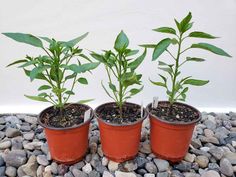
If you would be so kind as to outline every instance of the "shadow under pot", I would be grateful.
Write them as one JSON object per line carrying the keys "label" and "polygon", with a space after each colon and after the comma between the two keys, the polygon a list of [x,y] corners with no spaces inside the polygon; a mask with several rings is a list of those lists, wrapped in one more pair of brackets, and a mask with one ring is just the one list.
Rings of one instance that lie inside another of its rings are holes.
{"label": "shadow under pot", "polygon": [[152,104],[147,105],[147,111],[149,112],[150,124],[150,140],[152,152],[158,157],[168,160],[174,163],[182,160],[187,153],[192,136],[195,125],[201,118],[201,113],[197,109],[186,104],[181,103],[177,102],[170,106],[170,102],[166,101],[160,101],[157,108],[152,108]]}
{"label": "shadow under pot", "polygon": [[[79,161],[83,158],[87,151],[88,145],[88,140],[89,126],[90,122],[94,115],[92,110],[89,106],[81,104],[66,104],[64,111],[60,112],[59,109],[56,109],[52,106],[47,108],[40,113],[38,119],[39,124],[44,127],[46,138],[48,143],[49,149],[52,159],[60,163],[67,164],[71,164],[75,163]],[[91,109],[91,113],[86,121],[84,122],[84,112]]]}
{"label": "shadow under pot", "polygon": [[119,113],[119,109],[115,102],[110,103],[106,103],[101,105],[95,109],[95,115],[98,120],[101,140],[102,148],[103,153],[107,158],[116,162],[123,162],[127,160],[133,159],[137,154],[139,149],[139,145],[141,136],[142,121],[148,116],[147,112],[145,108],[143,108],[142,115],[141,117],[141,106],[136,104],[126,102],[123,106],[122,111],[122,119]]}

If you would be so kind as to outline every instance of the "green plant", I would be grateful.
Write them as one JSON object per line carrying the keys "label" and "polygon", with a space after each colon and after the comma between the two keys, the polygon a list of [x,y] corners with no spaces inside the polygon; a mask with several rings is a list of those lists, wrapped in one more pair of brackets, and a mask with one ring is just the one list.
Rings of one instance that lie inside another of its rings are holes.
{"label": "green plant", "polygon": [[[98,54],[94,52],[91,53],[91,56],[100,62],[104,64],[109,80],[108,83],[111,93],[108,91],[102,82],[102,86],[108,96],[114,100],[119,108],[120,117],[122,117],[122,107],[125,101],[141,91],[143,89],[143,85],[139,88],[135,88],[135,85],[141,85],[141,80],[142,74],[137,74],[135,71],[145,58],[146,54],[146,49],[140,57],[134,58],[134,55],[138,53],[138,50],[133,50],[128,48],[129,44],[129,40],[125,33],[122,30],[118,35],[115,41],[114,47],[115,51],[109,50],[104,50],[103,54]],[[113,78],[115,78],[118,84],[115,84]],[[132,88],[128,90],[131,86]]]}
{"label": "green plant", "polygon": [[[207,43],[195,43],[188,47],[182,50],[182,45],[184,41],[190,38],[199,38],[212,39],[219,38],[204,32],[195,31],[185,34],[193,27],[193,22],[191,22],[192,16],[190,11],[189,14],[179,23],[175,18],[175,22],[177,29],[177,33],[174,28],[170,27],[161,27],[153,30],[162,33],[167,33],[173,35],[173,38],[165,38],[156,44],[148,44],[140,45],[146,48],[153,48],[152,60],[155,61],[164,52],[168,53],[175,63],[171,64],[161,61],[159,61],[159,69],[163,71],[169,75],[170,80],[166,76],[159,74],[162,81],[158,82],[153,82],[155,81],[149,80],[155,85],[160,86],[165,88],[171,105],[177,101],[185,101],[186,97],[186,93],[188,92],[188,85],[198,86],[202,86],[208,83],[208,80],[204,80],[194,79],[190,76],[180,78],[181,72],[180,70],[183,65],[188,62],[202,62],[206,59],[195,57],[191,57],[187,56],[183,57],[184,53],[191,49],[201,49],[209,51],[215,54],[224,56],[231,57],[230,55],[223,50],[211,44]],[[170,45],[177,46],[177,52],[176,56],[168,49]],[[170,83],[168,86],[168,81]]]}
{"label": "green plant", "polygon": [[[28,44],[41,49],[45,52],[45,54],[33,57],[27,55],[24,59],[18,60],[8,65],[8,67],[16,64],[20,64],[19,68],[23,68],[25,75],[29,77],[31,81],[37,80],[41,80],[47,83],[42,85],[37,89],[40,93],[36,96],[31,96],[25,95],[27,98],[38,101],[47,102],[51,103],[57,108],[63,110],[71,95],[75,95],[73,91],[76,83],[88,84],[87,78],[82,77],[78,77],[78,73],[79,74],[89,71],[95,68],[99,65],[99,62],[92,62],[87,56],[83,54],[83,50],[75,45],[88,35],[88,33],[69,41],[56,41],[55,39],[51,39],[47,37],[37,37],[30,34],[16,33],[2,33],[6,36],[16,41]],[[48,48],[44,47],[42,40],[48,43]],[[71,64],[72,59],[76,59],[77,64]],[[82,64],[81,59],[87,61],[87,63]],[[72,83],[71,84],[70,88],[67,88],[69,83],[68,82]],[[80,102],[85,102],[90,100],[83,100]]]}

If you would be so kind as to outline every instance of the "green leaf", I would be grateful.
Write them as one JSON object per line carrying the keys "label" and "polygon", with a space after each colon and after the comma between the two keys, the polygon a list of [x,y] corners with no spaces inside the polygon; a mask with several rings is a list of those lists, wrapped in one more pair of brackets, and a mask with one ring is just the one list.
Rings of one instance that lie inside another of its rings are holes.
{"label": "green leaf", "polygon": [[212,39],[219,38],[214,36],[213,36],[210,34],[203,32],[197,31],[193,31],[195,32],[191,32],[189,35],[189,37],[203,38]]}
{"label": "green leaf", "polygon": [[[167,82],[167,78],[160,74],[159,75],[163,80],[165,83]],[[150,79],[149,78],[149,80],[150,80]]]}
{"label": "green leaf", "polygon": [[94,52],[90,54],[93,58],[100,62],[105,63],[105,60],[103,55],[98,54]]}
{"label": "green leaf", "polygon": [[155,82],[149,79],[152,84],[163,87],[166,87],[166,84],[161,82]]}
{"label": "green leaf", "polygon": [[183,84],[185,84],[197,86],[202,86],[208,83],[210,81],[208,80],[202,80],[192,79],[188,79],[184,81]]}
{"label": "green leaf", "polygon": [[160,61],[159,60],[158,65],[162,66],[167,65],[169,65],[167,63]]}
{"label": "green leaf", "polygon": [[197,44],[192,44],[191,48],[197,48],[207,50],[218,55],[229,57],[233,57],[227,53],[222,49],[210,44],[206,43],[199,43]]}
{"label": "green leaf", "polygon": [[156,46],[153,52],[152,59],[153,61],[157,59],[168,47],[171,43],[171,39],[170,38],[166,38],[162,40],[156,45]]}
{"label": "green leaf", "polygon": [[126,53],[126,57],[134,55],[138,53],[140,51],[138,50],[130,50],[130,51]]}
{"label": "green leaf", "polygon": [[127,73],[124,73],[121,78],[121,81],[124,86],[124,87],[128,88],[127,87],[134,84],[140,84],[138,77],[135,73],[131,72]]}
{"label": "green leaf", "polygon": [[36,78],[38,74],[42,74],[43,71],[51,67],[49,66],[41,66],[34,68],[30,73],[30,78],[32,82],[35,78]]}
{"label": "green leaf", "polygon": [[186,60],[189,61],[201,62],[205,61],[205,59],[193,57],[187,57]]}
{"label": "green leaf", "polygon": [[81,76],[78,80],[79,83],[87,85],[88,83],[87,79],[82,77]]}
{"label": "green leaf", "polygon": [[68,80],[73,78],[76,77],[77,74],[75,73],[72,74],[65,77],[65,80]]}
{"label": "green leaf", "polygon": [[175,29],[174,29],[170,27],[159,27],[161,28],[153,29],[153,31],[164,33],[176,34],[176,33]]}
{"label": "green leaf", "polygon": [[26,59],[22,60],[18,60],[11,63],[6,66],[7,67],[11,66],[16,64],[23,63],[27,62],[29,60],[24,60]]}
{"label": "green leaf", "polygon": [[46,98],[38,96],[34,96],[24,95],[26,97],[32,100],[37,101],[45,102],[49,102]]}
{"label": "green leaf", "polygon": [[138,46],[141,46],[139,47],[151,48],[155,48],[156,46],[156,44],[143,44]]}
{"label": "green leaf", "polygon": [[[34,79],[46,80],[46,78],[42,73],[38,73],[36,77]],[[29,70],[24,69],[25,74],[29,77],[30,77],[30,75],[31,71]]]}
{"label": "green leaf", "polygon": [[24,43],[37,47],[43,48],[43,44],[41,40],[38,38],[30,34],[18,33],[1,33],[4,35],[18,42]]}
{"label": "green leaf", "polygon": [[53,88],[52,87],[48,85],[43,85],[39,87],[38,90],[38,91],[45,90]]}
{"label": "green leaf", "polygon": [[38,37],[49,43],[52,43],[52,40],[50,38],[46,37]]}
{"label": "green leaf", "polygon": [[65,68],[71,70],[76,73],[84,73],[84,72],[92,70],[96,68],[100,63],[98,62],[94,62],[92,63],[88,63],[80,65],[73,64],[69,66],[64,66]]}
{"label": "green leaf", "polygon": [[83,104],[94,100],[96,99],[84,99],[86,100],[81,100],[76,103]]}
{"label": "green leaf", "polygon": [[69,90],[70,91],[66,91],[65,94],[71,95],[75,95],[75,93],[74,92]]}
{"label": "green leaf", "polygon": [[129,91],[131,94],[131,96],[135,95],[142,91],[143,90],[143,86],[139,89],[134,88]]}
{"label": "green leaf", "polygon": [[37,63],[37,61],[35,60],[30,60],[32,61],[28,61],[22,65],[18,66],[18,68],[23,68]]}
{"label": "green leaf", "polygon": [[73,47],[79,42],[86,37],[89,33],[88,32],[84,34],[83,35],[76,38],[67,42],[66,43],[67,46],[72,47]]}
{"label": "green leaf", "polygon": [[101,84],[104,90],[108,96],[114,100],[115,100],[108,91],[104,85],[102,81],[101,80]]}
{"label": "green leaf", "polygon": [[129,40],[125,33],[124,34],[123,29],[118,35],[115,41],[115,47],[114,45],[115,50],[119,52],[123,52],[128,46],[129,44]]}
{"label": "green leaf", "polygon": [[142,55],[140,56],[136,59],[130,63],[128,65],[129,68],[134,71],[143,61],[146,55],[146,47]]}
{"label": "green leaf", "polygon": [[109,83],[109,87],[113,92],[117,92],[116,86],[110,82]]}
{"label": "green leaf", "polygon": [[175,19],[174,20],[176,25],[179,31],[180,33],[181,31],[180,23]]}
{"label": "green leaf", "polygon": [[192,18],[192,15],[190,11],[187,16],[181,21],[179,25],[180,25],[181,32],[183,33],[192,27],[192,25],[193,24],[189,23]]}

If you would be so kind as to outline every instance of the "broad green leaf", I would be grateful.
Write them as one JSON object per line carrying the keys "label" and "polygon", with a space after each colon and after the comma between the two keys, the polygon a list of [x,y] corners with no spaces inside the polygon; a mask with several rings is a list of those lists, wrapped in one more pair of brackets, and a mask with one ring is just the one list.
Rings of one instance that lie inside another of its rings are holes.
{"label": "broad green leaf", "polygon": [[82,104],[95,100],[93,99],[84,99],[86,100],[81,100],[76,103]]}
{"label": "broad green leaf", "polygon": [[52,43],[52,39],[51,39],[47,37],[38,37],[49,43]]}
{"label": "broad green leaf", "polygon": [[45,90],[53,88],[52,87],[48,85],[43,85],[39,87],[38,90],[38,91]]}
{"label": "broad green leaf", "polygon": [[136,59],[130,63],[129,62],[128,66],[131,70],[135,70],[137,67],[138,69],[138,67],[143,61],[146,55],[146,47],[142,55],[140,56]]}
{"label": "broad green leaf", "polygon": [[44,92],[37,95],[40,97],[47,97],[48,95],[48,94]]}
{"label": "broad green leaf", "polygon": [[132,96],[137,94],[143,90],[143,85],[142,87],[138,89],[134,88],[129,91],[131,93],[131,97]]}
{"label": "broad green leaf", "polygon": [[205,59],[193,57],[187,57],[186,60],[189,61],[201,62],[205,61]]}
{"label": "broad green leaf", "polygon": [[192,79],[188,79],[184,81],[183,84],[185,84],[197,86],[202,86],[208,83],[210,81],[208,80],[202,80]]}
{"label": "broad green leaf", "polygon": [[42,74],[42,72],[51,67],[49,66],[41,66],[34,68],[30,73],[30,77],[31,81],[32,81],[36,78],[38,74]]}
{"label": "broad green leaf", "polygon": [[79,83],[87,85],[88,83],[87,79],[82,77],[81,76],[78,80]]}
{"label": "broad green leaf", "polygon": [[[46,78],[42,73],[38,73],[36,77],[35,78],[35,79],[46,80]],[[26,74],[29,78],[30,76],[31,71],[29,70],[24,69],[25,74]]]}
{"label": "broad green leaf", "polygon": [[30,34],[18,33],[1,33],[4,35],[18,42],[24,43],[37,47],[43,48],[43,44],[41,40],[38,38]]}
{"label": "broad green leaf", "polygon": [[50,76],[53,81],[61,81],[63,76],[63,73],[61,69],[55,68],[57,67],[53,65],[50,70]]}
{"label": "broad green leaf", "polygon": [[86,37],[89,33],[88,32],[84,34],[83,35],[76,38],[67,42],[66,43],[67,46],[72,47],[73,47],[79,42]]}
{"label": "broad green leaf", "polygon": [[129,44],[129,40],[125,33],[124,34],[123,29],[118,35],[115,41],[115,46],[113,47],[117,50],[115,51],[122,52],[127,48]]}
{"label": "broad green leaf", "polygon": [[138,46],[141,46],[139,47],[151,48],[155,48],[156,46],[156,44],[143,44]]}
{"label": "broad green leaf", "polygon": [[156,45],[156,46],[153,52],[152,59],[153,61],[157,59],[169,46],[171,44],[171,40],[170,38],[166,38],[162,40]]}
{"label": "broad green leaf", "polygon": [[37,63],[37,61],[35,60],[30,60],[32,61],[28,61],[22,65],[18,66],[18,68],[23,68],[29,66],[30,66]]}
{"label": "broad green leaf", "polygon": [[7,67],[11,66],[16,64],[23,63],[27,62],[29,60],[24,60],[26,59],[22,60],[18,60],[11,63],[6,66]]}
{"label": "broad green leaf", "polygon": [[187,92],[189,88],[187,87],[183,89],[181,93],[186,93]]}
{"label": "broad green leaf", "polygon": [[128,72],[130,73],[124,73],[121,78],[121,81],[125,88],[126,87],[127,87],[134,84],[140,84],[139,80],[136,74],[132,72]]}
{"label": "broad green leaf", "polygon": [[116,86],[110,82],[109,83],[109,87],[113,92],[117,92]]}
{"label": "broad green leaf", "polygon": [[138,50],[130,50],[130,51],[126,53],[126,57],[134,55],[138,53],[140,51]]}
{"label": "broad green leaf", "polygon": [[214,36],[213,36],[210,34],[203,32],[197,31],[193,31],[195,32],[191,32],[189,35],[189,37],[203,38],[212,39],[219,38]]}
{"label": "broad green leaf", "polygon": [[176,33],[175,29],[174,29],[170,27],[159,27],[161,28],[153,29],[153,31],[164,33],[176,34]]}
{"label": "broad green leaf", "polygon": [[163,87],[166,87],[166,84],[161,82],[155,82],[149,79],[152,84]]}
{"label": "broad green leaf", "polygon": [[34,96],[24,95],[26,97],[32,100],[37,101],[45,102],[49,102],[46,98],[38,96]]}
{"label": "broad green leaf", "polygon": [[179,42],[178,41],[176,38],[172,38],[171,41],[172,44],[175,45]]}
{"label": "broad green leaf", "polygon": [[84,73],[84,72],[92,70],[96,68],[100,63],[98,62],[94,62],[92,63],[88,63],[80,65],[73,64],[69,66],[64,66],[65,68],[71,70],[76,73]]}
{"label": "broad green leaf", "polygon": [[105,63],[105,60],[103,55],[98,54],[94,52],[90,54],[93,58],[100,62]]}
{"label": "broad green leaf", "polygon": [[205,43],[199,43],[197,44],[192,44],[191,48],[197,48],[207,50],[218,55],[229,57],[230,57],[232,56],[227,53],[222,49],[215,46],[211,44]]}

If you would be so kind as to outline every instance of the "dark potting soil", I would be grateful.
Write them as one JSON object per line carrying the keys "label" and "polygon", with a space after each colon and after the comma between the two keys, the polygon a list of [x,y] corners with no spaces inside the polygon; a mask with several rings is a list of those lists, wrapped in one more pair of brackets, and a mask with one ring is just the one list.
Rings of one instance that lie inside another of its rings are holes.
{"label": "dark potting soil", "polygon": [[198,119],[199,118],[199,114],[197,111],[190,107],[186,106],[182,104],[174,103],[171,108],[169,102],[160,102],[157,108],[150,108],[149,106],[150,113],[161,119],[165,120],[169,122],[191,122]]}
{"label": "dark potting soil", "polygon": [[119,108],[116,104],[117,103],[107,103],[109,104],[105,104],[102,108],[101,106],[96,112],[98,117],[109,123],[118,124],[127,124],[132,123],[140,119],[141,119],[141,107],[138,105],[126,103],[123,105],[122,112],[122,117],[120,117]]}
{"label": "dark potting soil", "polygon": [[69,127],[73,127],[78,125],[84,122],[84,113],[87,109],[88,111],[88,107],[76,104],[67,104],[61,113],[60,109],[52,107],[51,109],[48,109],[41,119],[41,122],[46,125],[50,127],[61,128]]}

